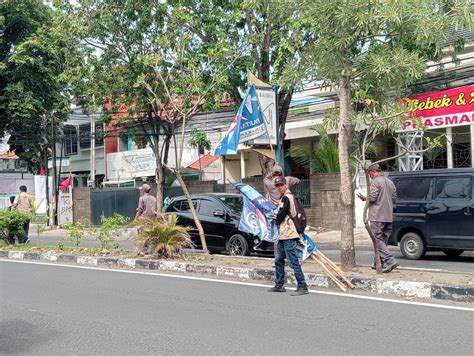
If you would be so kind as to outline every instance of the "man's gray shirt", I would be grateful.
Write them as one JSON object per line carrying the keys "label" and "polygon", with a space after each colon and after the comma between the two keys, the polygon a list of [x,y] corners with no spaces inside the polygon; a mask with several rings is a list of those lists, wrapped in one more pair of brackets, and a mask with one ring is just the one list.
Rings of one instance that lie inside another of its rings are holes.
{"label": "man's gray shirt", "polygon": [[370,202],[369,209],[369,221],[382,222],[393,222],[393,204],[397,197],[396,188],[393,182],[383,176],[378,176],[372,180],[369,198]]}

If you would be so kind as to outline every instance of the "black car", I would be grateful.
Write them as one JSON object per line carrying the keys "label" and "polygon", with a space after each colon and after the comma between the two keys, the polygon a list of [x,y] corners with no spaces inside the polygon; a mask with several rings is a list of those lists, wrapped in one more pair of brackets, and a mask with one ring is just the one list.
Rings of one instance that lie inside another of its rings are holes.
{"label": "black car", "polygon": [[474,250],[474,169],[468,168],[461,169],[443,169],[390,173],[389,177],[394,183],[397,189],[398,198],[394,206],[394,217],[392,234],[388,243],[392,245],[399,245],[402,253],[407,259],[421,259],[427,251],[442,251],[449,256],[458,256],[466,250]]}
{"label": "black car", "polygon": [[[248,255],[252,252],[263,253],[273,253],[275,244],[264,241],[260,241],[258,237],[239,231],[238,227],[242,208],[242,198],[239,194],[219,193],[210,193],[206,194],[192,195],[192,200],[202,225],[206,238],[207,247],[210,252],[227,252],[231,255],[240,256]],[[193,241],[198,248],[202,248],[200,237],[192,216],[189,204],[185,196],[173,198],[165,212],[178,215],[178,224],[185,226],[189,226],[193,228],[189,233]]]}

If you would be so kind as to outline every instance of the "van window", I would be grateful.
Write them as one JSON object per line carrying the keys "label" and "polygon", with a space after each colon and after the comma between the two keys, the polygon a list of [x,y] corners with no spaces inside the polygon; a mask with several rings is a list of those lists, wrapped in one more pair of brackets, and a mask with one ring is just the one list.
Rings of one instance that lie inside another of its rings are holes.
{"label": "van window", "polygon": [[397,195],[398,199],[403,200],[427,200],[430,189],[430,178],[404,178],[402,179],[396,179],[395,184],[397,191]]}
{"label": "van window", "polygon": [[470,198],[471,194],[471,177],[456,177],[454,178],[438,178],[436,181],[436,194],[438,198],[449,199],[457,199]]}

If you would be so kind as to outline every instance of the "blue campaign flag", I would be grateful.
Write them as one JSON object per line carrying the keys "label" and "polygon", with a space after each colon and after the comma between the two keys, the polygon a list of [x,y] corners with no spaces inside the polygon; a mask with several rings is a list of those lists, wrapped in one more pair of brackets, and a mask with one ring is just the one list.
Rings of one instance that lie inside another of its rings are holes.
{"label": "blue campaign flag", "polygon": [[252,85],[248,90],[244,98],[230,127],[221,141],[212,154],[217,155],[236,154],[237,150],[238,144],[254,139],[266,133],[266,130],[263,116],[257,96],[255,87]]}
{"label": "blue campaign flag", "polygon": [[243,183],[235,183],[234,186],[246,197],[251,200],[254,205],[265,214],[274,214],[277,206],[270,201],[266,199],[257,191],[252,187],[247,184]]}
{"label": "blue campaign flag", "polygon": [[240,191],[243,196],[243,208],[239,225],[239,230],[256,236],[265,241],[274,242],[278,240],[279,234],[278,228],[273,218],[275,214],[276,206],[271,202],[267,200],[251,186],[243,183],[237,183],[233,185]]}
{"label": "blue campaign flag", "polygon": [[239,224],[239,231],[246,232],[252,235],[259,237],[260,240],[271,241],[275,241],[278,239],[278,235],[273,234],[266,217],[248,198],[244,196],[243,199],[243,208]]}

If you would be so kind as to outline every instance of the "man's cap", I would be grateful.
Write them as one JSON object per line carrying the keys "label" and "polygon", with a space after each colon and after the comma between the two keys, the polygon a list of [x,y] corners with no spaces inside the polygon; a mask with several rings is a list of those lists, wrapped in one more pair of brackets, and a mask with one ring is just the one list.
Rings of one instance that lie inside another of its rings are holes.
{"label": "man's cap", "polygon": [[146,184],[144,184],[138,189],[142,190],[149,191],[151,190],[151,186],[145,183]]}
{"label": "man's cap", "polygon": [[281,166],[277,164],[275,164],[272,169],[272,173],[277,173],[282,174],[283,172],[283,170]]}
{"label": "man's cap", "polygon": [[274,181],[274,185],[276,186],[280,185],[287,184],[287,182],[285,178],[286,177],[280,176],[278,177],[276,177]]}
{"label": "man's cap", "polygon": [[375,171],[380,172],[381,170],[381,168],[379,164],[373,164],[368,167],[368,171]]}

